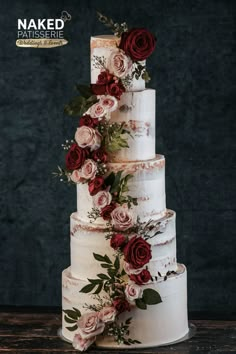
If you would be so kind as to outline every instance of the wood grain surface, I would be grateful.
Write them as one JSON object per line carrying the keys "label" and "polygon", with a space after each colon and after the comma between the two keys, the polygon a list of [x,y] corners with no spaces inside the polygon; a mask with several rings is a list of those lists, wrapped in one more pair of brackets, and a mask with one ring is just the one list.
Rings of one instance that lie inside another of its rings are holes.
{"label": "wood grain surface", "polygon": [[[73,353],[78,352],[73,349],[71,345],[61,340],[57,333],[61,325],[61,316],[57,313],[30,313],[8,312],[2,312],[0,315],[0,353]],[[236,321],[198,320],[191,320],[197,327],[197,332],[195,336],[188,341],[169,346],[163,347],[143,349],[116,350],[92,348],[89,351],[90,354],[102,353],[106,354],[113,353],[120,354],[128,353],[133,354],[150,353],[159,353],[166,354],[173,353],[177,354],[212,353],[236,353]]]}

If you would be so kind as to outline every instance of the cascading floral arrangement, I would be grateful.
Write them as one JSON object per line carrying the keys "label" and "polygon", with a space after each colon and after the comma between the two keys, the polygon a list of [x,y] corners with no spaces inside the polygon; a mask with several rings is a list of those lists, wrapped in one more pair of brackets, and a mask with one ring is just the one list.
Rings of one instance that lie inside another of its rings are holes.
{"label": "cascading floral arrangement", "polygon": [[94,205],[88,216],[91,222],[99,217],[105,219],[108,232],[105,236],[114,252],[114,261],[107,256],[94,253],[94,259],[99,262],[103,272],[99,273],[95,279],[88,279],[88,284],[80,291],[84,293],[90,293],[96,301],[94,305],[83,304],[88,312],[82,315],[78,308],[64,310],[64,318],[68,325],[67,329],[75,332],[73,346],[80,351],[86,350],[96,339],[97,335],[102,334],[111,335],[119,344],[123,343],[128,345],[141,342],[129,337],[130,317],[124,322],[119,321],[119,315],[136,307],[145,310],[147,306],[161,303],[161,298],[158,292],[148,287],[142,288],[142,285],[147,284],[153,279],[148,269],[148,264],[152,257],[150,244],[147,240],[162,232],[164,227],[163,223],[150,221],[145,224],[140,223],[138,216],[133,212],[133,206],[137,204],[137,198],[131,197],[128,193],[128,182],[134,176],[123,171],[116,172],[108,171],[109,154],[128,147],[128,137],[132,134],[124,123],[109,123],[111,113],[117,109],[122,94],[128,89],[132,78],[150,80],[145,68],[144,62],[153,52],[156,41],[154,36],[147,30],[143,28],[128,29],[126,23],[118,24],[98,12],[98,19],[111,29],[120,40],[118,47],[113,50],[107,60],[103,57],[94,57],[94,66],[100,70],[96,83],[89,86],[76,85],[80,95],[76,97],[65,107],[65,111],[68,115],[80,117],[74,140],[68,141],[62,146],[66,151],[65,168],[58,167],[59,171],[54,174],[64,181],[75,183],[86,183]]}

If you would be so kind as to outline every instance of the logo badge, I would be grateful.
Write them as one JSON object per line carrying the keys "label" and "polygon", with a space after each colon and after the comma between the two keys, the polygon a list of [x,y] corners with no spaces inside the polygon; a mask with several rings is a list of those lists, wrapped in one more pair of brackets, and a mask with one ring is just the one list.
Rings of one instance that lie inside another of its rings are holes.
{"label": "logo badge", "polygon": [[44,18],[35,20],[36,19],[18,19],[17,26],[18,29],[17,34],[16,46],[25,48],[29,47],[34,48],[53,48],[66,45],[68,42],[64,37],[64,27],[66,22],[70,21],[72,17],[67,11],[63,10],[61,14],[60,18],[48,19]]}

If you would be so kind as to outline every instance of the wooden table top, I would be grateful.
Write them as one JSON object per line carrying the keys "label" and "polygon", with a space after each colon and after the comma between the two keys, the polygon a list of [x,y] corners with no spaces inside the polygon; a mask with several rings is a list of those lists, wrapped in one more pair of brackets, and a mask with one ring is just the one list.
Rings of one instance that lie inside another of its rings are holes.
{"label": "wooden table top", "polygon": [[[71,345],[61,340],[57,333],[61,325],[61,315],[58,313],[30,313],[8,312],[0,312],[0,353],[68,353],[78,353]],[[170,346],[144,349],[115,350],[91,348],[88,354],[109,354],[107,353],[122,354],[126,353],[135,354],[161,353],[167,354],[171,353],[180,354],[209,353],[207,354],[215,353],[219,354],[224,353],[236,353],[236,321],[208,320],[192,320],[190,322],[196,325],[197,329],[196,335],[187,341]]]}

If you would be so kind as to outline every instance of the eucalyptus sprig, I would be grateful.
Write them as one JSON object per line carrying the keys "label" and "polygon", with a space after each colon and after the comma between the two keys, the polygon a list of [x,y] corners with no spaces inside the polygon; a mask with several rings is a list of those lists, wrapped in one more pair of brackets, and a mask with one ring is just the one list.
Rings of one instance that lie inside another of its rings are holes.
{"label": "eucalyptus sprig", "polygon": [[127,22],[124,22],[120,24],[116,23],[110,18],[109,18],[101,13],[97,11],[97,16],[99,21],[105,25],[106,27],[110,28],[113,33],[118,37],[120,37],[122,33],[128,31],[128,27],[126,23]]}

